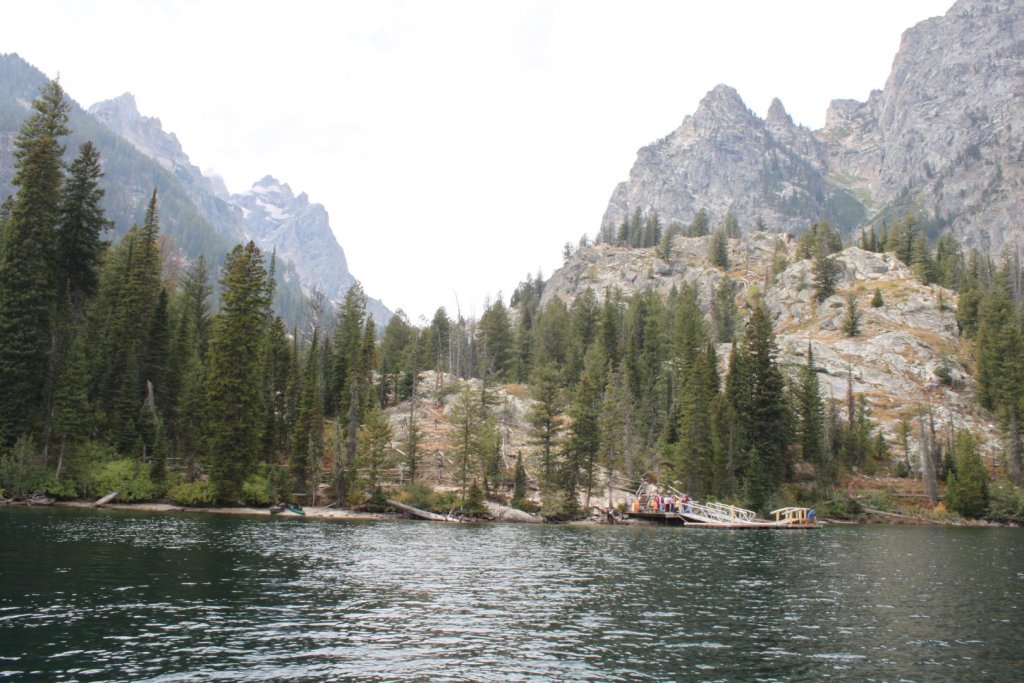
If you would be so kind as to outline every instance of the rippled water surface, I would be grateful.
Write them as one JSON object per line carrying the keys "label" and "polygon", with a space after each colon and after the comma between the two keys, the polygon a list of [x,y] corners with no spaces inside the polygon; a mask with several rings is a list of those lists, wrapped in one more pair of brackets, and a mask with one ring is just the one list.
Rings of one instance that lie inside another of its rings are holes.
{"label": "rippled water surface", "polygon": [[411,522],[363,523],[68,510],[0,509],[0,677],[21,680],[410,680],[615,681],[652,680],[1020,680],[1024,647],[1024,530],[915,527],[832,527],[810,532],[726,531],[669,528],[447,525]]}

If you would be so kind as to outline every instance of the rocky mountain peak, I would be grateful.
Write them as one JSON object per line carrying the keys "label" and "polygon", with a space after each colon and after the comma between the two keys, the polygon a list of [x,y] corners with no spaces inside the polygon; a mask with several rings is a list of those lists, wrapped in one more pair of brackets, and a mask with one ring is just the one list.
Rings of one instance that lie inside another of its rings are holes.
{"label": "rocky mountain peak", "polygon": [[765,123],[770,129],[781,128],[790,128],[795,127],[793,120],[786,110],[780,99],[776,97],[772,101],[770,105],[766,116]]}
{"label": "rocky mountain peak", "polygon": [[293,192],[287,183],[281,183],[271,175],[267,175],[253,184],[250,192],[266,196],[273,195],[282,195],[289,199],[294,198]]}
{"label": "rocky mountain peak", "polygon": [[834,100],[829,107],[825,127],[815,132],[794,124],[779,100],[773,102],[764,121],[748,112],[734,89],[717,85],[676,132],[641,149],[628,180],[615,188],[602,224],[602,233],[631,212],[658,212],[663,222],[690,222],[696,207],[705,207],[713,224],[733,212],[743,229],[751,229],[758,214],[770,228],[798,231],[821,219],[848,231],[915,213],[932,235],[949,229],[965,247],[978,247],[997,256],[1007,246],[1024,247],[1024,228],[1016,218],[1024,212],[1024,170],[1019,153],[1024,140],[1024,4],[1010,0],[959,0],[944,16],[928,19],[905,31],[884,89],[872,92],[866,101]]}
{"label": "rocky mountain peak", "polygon": [[140,151],[157,161],[167,170],[172,171],[176,168],[186,169],[200,175],[199,170],[191,164],[175,134],[165,132],[159,119],[140,115],[133,93],[127,92],[117,97],[94,104],[88,110],[89,114],[129,142]]}
{"label": "rocky mountain peak", "polygon": [[734,88],[720,83],[706,94],[691,117],[687,117],[680,129],[700,133],[713,135],[724,129],[751,126],[757,126],[760,122],[747,106]]}
{"label": "rocky mountain peak", "polygon": [[698,106],[697,113],[707,115],[717,115],[725,113],[732,113],[747,114],[749,110],[736,89],[725,84],[718,84],[704,96]]}
{"label": "rocky mountain peak", "polygon": [[730,214],[737,218],[743,228],[750,229],[759,221],[773,229],[800,230],[819,216],[830,216],[829,193],[822,176],[819,143],[807,129],[795,126],[780,105],[775,107],[772,128],[748,109],[734,88],[718,85],[704,97],[694,114],[685,118],[679,128],[664,138],[639,150],[630,178],[616,188],[602,222],[602,234],[611,233],[622,220],[638,210],[642,213],[658,212],[664,225],[674,221],[687,225],[700,208],[706,209],[713,226]]}

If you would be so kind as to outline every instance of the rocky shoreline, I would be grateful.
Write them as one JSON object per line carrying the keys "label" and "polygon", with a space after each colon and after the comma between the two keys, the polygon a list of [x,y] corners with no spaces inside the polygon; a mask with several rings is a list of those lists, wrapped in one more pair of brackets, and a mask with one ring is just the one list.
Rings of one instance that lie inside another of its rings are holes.
{"label": "rocky shoreline", "polygon": [[[303,518],[319,520],[350,521],[378,521],[415,519],[410,515],[400,512],[378,513],[323,507],[304,507],[302,516],[287,512],[271,516],[268,508],[232,506],[189,507],[171,503],[109,503],[98,506],[93,502],[79,500],[61,501],[23,501],[1,500],[0,505],[7,506],[42,507],[59,507],[83,509],[106,509],[158,513],[197,513],[236,516],[287,518]],[[932,517],[906,515],[875,510],[869,510],[850,519],[836,519],[824,518],[819,520],[826,525],[845,526],[880,525],[917,525],[973,527],[1015,527],[1019,525],[953,517],[944,519]],[[502,514],[502,510],[513,510],[493,503],[490,518],[446,519],[449,522],[482,523],[486,524],[505,523],[517,524],[530,523],[547,523],[541,518],[533,515],[531,520]],[[592,517],[565,523],[574,526],[607,525],[604,519]],[[615,523],[627,525],[643,525],[642,521],[625,519]]]}

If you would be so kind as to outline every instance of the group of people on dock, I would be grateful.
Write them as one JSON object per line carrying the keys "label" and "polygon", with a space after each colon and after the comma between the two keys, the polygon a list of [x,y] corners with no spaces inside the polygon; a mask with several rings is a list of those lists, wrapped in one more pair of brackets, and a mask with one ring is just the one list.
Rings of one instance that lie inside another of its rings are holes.
{"label": "group of people on dock", "polygon": [[664,496],[657,493],[651,495],[642,495],[635,498],[630,496],[627,502],[628,508],[632,513],[651,512],[664,512],[671,513],[690,512],[690,505],[691,499],[687,494],[668,496]]}

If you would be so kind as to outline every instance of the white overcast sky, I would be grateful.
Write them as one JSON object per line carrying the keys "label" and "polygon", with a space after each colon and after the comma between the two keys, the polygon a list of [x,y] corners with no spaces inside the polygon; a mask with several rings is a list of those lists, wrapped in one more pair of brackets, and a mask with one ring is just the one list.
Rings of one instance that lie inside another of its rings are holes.
{"label": "white overcast sky", "polygon": [[369,294],[407,312],[414,323],[442,305],[455,315],[457,296],[463,314],[480,315],[486,297],[510,296],[517,283],[540,268],[547,277],[561,262],[562,245],[595,233],[615,184],[627,178],[638,148],[670,133],[716,83],[733,85],[751,109],[763,117],[773,97],[779,97],[796,122],[819,129],[831,98],[866,99],[871,89],[883,87],[903,31],[921,20],[945,13],[953,0],[766,1],[760,0],[585,2],[482,1],[246,2],[183,0],[0,0],[0,52],[15,52],[50,76],[59,75],[64,89],[84,107],[132,91],[143,115],[160,118],[164,129],[176,134],[195,166],[221,174],[232,192],[241,192],[268,173],[325,206],[351,269]]}

